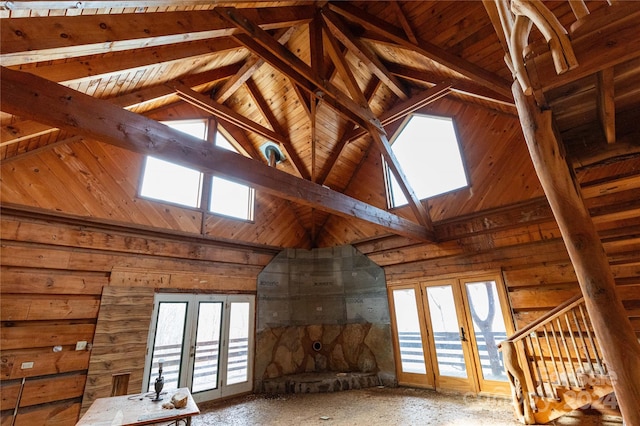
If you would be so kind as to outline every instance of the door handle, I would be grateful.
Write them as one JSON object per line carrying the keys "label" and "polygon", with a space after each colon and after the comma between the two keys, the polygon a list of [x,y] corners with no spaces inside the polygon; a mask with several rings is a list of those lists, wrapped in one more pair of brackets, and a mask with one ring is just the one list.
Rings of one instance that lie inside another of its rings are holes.
{"label": "door handle", "polygon": [[465,331],[463,327],[460,327],[460,339],[462,342],[466,342],[467,340],[465,333]]}

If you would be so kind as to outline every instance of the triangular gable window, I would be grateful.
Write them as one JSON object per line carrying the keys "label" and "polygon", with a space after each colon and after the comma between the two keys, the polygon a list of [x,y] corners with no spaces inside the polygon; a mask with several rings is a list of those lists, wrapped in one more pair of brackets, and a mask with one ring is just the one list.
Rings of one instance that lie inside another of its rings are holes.
{"label": "triangular gable window", "polygon": [[[468,186],[467,178],[454,126],[453,120],[449,118],[421,115],[416,114],[409,117],[393,138],[391,148],[417,197],[423,199],[442,194],[450,191]],[[394,176],[385,163],[385,175],[387,179],[387,190],[390,207],[398,207],[408,203]]]}

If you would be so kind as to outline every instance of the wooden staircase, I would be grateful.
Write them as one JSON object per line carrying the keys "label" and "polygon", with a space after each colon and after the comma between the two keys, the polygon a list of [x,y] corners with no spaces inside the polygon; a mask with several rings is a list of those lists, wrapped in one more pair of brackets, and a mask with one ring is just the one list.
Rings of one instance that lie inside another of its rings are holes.
{"label": "wooden staircase", "polygon": [[511,383],[512,395],[517,418],[524,424],[546,424],[576,409],[589,408],[608,413],[619,413],[612,383],[614,379],[601,356],[602,352],[596,339],[584,303],[584,298],[581,296],[571,299],[513,335],[501,344],[506,372]]}

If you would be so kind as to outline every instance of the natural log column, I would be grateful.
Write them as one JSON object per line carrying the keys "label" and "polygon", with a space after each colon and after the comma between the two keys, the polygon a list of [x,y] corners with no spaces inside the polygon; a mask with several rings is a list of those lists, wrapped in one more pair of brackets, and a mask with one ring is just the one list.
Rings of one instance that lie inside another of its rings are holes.
{"label": "natural log column", "polygon": [[606,255],[592,220],[581,196],[578,186],[565,160],[560,138],[553,126],[552,112],[548,110],[542,111],[536,104],[533,96],[525,96],[517,80],[512,88],[525,138],[536,171],[559,227],[585,299],[586,307],[601,347],[624,420],[627,425],[640,426],[640,346],[616,291],[614,278]]}

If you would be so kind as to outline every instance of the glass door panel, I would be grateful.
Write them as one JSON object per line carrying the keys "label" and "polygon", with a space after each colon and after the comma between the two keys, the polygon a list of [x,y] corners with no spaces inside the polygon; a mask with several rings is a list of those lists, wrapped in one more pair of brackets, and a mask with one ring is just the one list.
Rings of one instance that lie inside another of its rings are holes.
{"label": "glass door panel", "polygon": [[249,321],[249,303],[245,302],[231,302],[230,307],[228,357],[227,359],[226,384],[230,385],[248,381],[248,360],[249,334],[250,330]]}
{"label": "glass door panel", "polygon": [[193,363],[192,378],[192,392],[194,393],[218,388],[218,374],[221,334],[222,316],[222,302],[199,302],[199,308],[197,326],[195,348],[195,358]]}
{"label": "glass door panel", "polygon": [[394,349],[395,353],[398,382],[403,385],[407,385],[434,388],[434,377],[428,354],[425,350],[426,340],[426,331],[424,317],[420,300],[416,293],[420,294],[420,289],[417,284],[410,287],[395,287],[390,290],[390,302],[392,313],[392,322],[395,341]]}
{"label": "glass door panel", "polygon": [[429,308],[436,358],[439,374],[445,376],[464,378],[468,377],[462,342],[460,335],[460,328],[456,313],[456,306],[453,293],[452,286],[441,286],[427,287],[427,297]]}
{"label": "glass door panel", "polygon": [[187,318],[187,302],[160,302],[157,311],[155,330],[153,337],[152,356],[151,354],[152,363],[147,375],[148,383],[147,392],[154,391],[154,383],[159,371],[159,363],[162,362],[164,383],[164,389],[177,389],[179,386],[181,366],[183,362],[183,346],[185,330]]}
{"label": "glass door panel", "polygon": [[414,289],[395,289],[393,292],[393,297],[397,334],[398,344],[400,352],[401,368],[402,372],[409,373],[426,374],[426,369],[420,324]]}
{"label": "glass door panel", "polygon": [[465,282],[466,294],[466,299],[470,321],[473,325],[472,337],[476,351],[475,361],[479,374],[480,390],[490,392],[507,392],[509,388],[501,352],[498,351],[498,344],[506,339],[507,335],[512,333],[508,332],[504,317],[502,304],[496,281],[490,279],[485,281]]}
{"label": "glass door panel", "polygon": [[152,349],[147,356],[143,387],[148,392],[153,391],[155,380],[158,376],[159,362],[163,362],[164,391],[189,386],[196,402],[201,402],[241,392],[251,391],[253,383],[254,313],[255,297],[247,295],[202,295],[173,293],[173,294],[156,294],[153,318],[149,335],[148,346]]}

